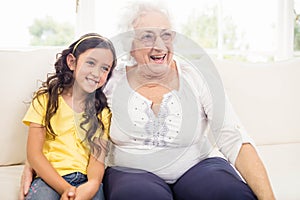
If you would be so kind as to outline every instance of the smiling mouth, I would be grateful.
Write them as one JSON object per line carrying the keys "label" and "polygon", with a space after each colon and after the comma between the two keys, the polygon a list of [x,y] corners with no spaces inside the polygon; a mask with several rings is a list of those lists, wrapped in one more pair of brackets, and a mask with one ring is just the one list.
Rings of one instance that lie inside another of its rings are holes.
{"label": "smiling mouth", "polygon": [[163,63],[164,60],[166,56],[166,54],[158,56],[151,56],[149,57],[157,63]]}
{"label": "smiling mouth", "polygon": [[90,83],[95,84],[99,84],[99,81],[93,80],[95,79],[86,78],[86,80]]}

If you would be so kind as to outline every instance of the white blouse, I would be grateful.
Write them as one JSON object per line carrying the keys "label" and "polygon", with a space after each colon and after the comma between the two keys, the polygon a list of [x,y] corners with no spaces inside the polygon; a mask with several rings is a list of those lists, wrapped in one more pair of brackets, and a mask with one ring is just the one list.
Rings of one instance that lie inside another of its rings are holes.
{"label": "white blouse", "polygon": [[[201,71],[194,67],[185,63],[176,62],[180,79],[178,91],[174,90],[164,95],[159,112],[156,116],[151,109],[152,102],[132,89],[127,80],[125,66],[120,66],[114,70],[113,75],[106,87],[105,90],[112,113],[112,119],[110,129],[110,137],[111,141],[110,148],[107,158],[107,165],[112,166],[125,167],[149,171],[157,175],[163,179],[168,183],[173,183],[185,172],[200,161],[208,157],[208,156],[216,145],[219,149],[230,162],[234,164],[242,143],[253,143],[238,119],[229,103],[222,87],[218,90],[213,90],[207,81],[208,79]],[[211,92],[220,93],[215,95]]]}

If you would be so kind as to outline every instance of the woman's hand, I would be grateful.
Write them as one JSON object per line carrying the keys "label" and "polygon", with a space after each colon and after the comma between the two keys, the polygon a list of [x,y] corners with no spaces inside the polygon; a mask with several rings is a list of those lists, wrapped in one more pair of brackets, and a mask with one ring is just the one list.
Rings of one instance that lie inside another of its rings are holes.
{"label": "woman's hand", "polygon": [[34,176],[35,174],[34,170],[30,167],[29,163],[26,161],[23,171],[20,184],[19,199],[20,200],[24,200],[25,196],[27,195],[31,184]]}

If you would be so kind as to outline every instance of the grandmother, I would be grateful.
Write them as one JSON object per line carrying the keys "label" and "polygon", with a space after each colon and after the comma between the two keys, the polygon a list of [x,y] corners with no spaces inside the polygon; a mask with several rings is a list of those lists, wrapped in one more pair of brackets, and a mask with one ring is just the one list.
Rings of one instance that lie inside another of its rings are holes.
{"label": "grandmother", "polygon": [[[136,2],[125,9],[128,13],[121,18],[128,21],[122,23],[127,31],[115,38],[115,42],[120,56],[129,51],[129,62],[120,63],[113,76],[106,88],[106,94],[113,114],[110,131],[111,146],[107,159],[107,168],[103,180],[106,199],[156,199],[186,199],[190,200],[207,199],[211,200],[216,199],[244,200],[249,199],[274,199],[274,195],[264,166],[256,151],[254,144],[235,114],[227,98],[217,73],[209,59],[198,46],[181,35],[174,32],[167,11],[160,6]],[[214,156],[213,150],[215,146],[224,156]],[[123,44],[122,51],[118,44]]]}

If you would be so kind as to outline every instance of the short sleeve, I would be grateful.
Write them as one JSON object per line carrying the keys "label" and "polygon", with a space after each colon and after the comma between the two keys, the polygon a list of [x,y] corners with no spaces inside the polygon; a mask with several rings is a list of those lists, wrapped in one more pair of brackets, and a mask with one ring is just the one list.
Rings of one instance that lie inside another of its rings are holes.
{"label": "short sleeve", "polygon": [[239,119],[227,97],[225,99],[225,113],[223,126],[220,132],[219,137],[216,142],[220,150],[227,158],[232,164],[235,164],[235,162],[241,147],[243,143],[249,143],[253,145],[255,147],[254,141],[252,139],[248,134],[245,128]]}
{"label": "short sleeve", "polygon": [[[212,100],[213,96],[209,87],[207,83],[202,79],[198,79],[197,85],[199,94],[200,101],[204,112],[201,116],[205,115],[211,128],[210,129],[212,134],[210,138],[211,138],[213,143],[214,141],[218,148],[227,159],[233,164],[235,163],[237,157],[241,147],[245,143],[251,143],[255,148],[254,141],[250,137],[235,112],[225,91],[224,90],[224,94],[223,99],[216,99]],[[217,104],[222,105],[222,109],[218,110]],[[225,102],[219,102],[223,100]],[[216,126],[213,125],[216,124]]]}
{"label": "short sleeve", "polygon": [[[221,128],[216,130],[218,132],[212,131],[214,140],[219,149],[222,153],[229,161],[230,163],[235,164],[235,162],[241,147],[245,143],[250,143],[255,147],[254,141],[252,139],[248,134],[246,130],[238,117],[235,112],[226,94],[225,93],[224,104],[224,110],[223,123]],[[212,99],[211,101],[209,95],[206,96],[206,101],[204,109],[209,121],[215,120],[212,117],[213,106]]]}
{"label": "short sleeve", "polygon": [[47,98],[46,94],[43,94],[32,100],[32,101],[29,108],[26,113],[22,121],[25,125],[29,126],[31,124],[29,123],[34,123],[39,124],[44,126],[45,124],[45,120],[44,122],[46,112]]}
{"label": "short sleeve", "polygon": [[104,133],[102,137],[102,139],[107,140],[109,139],[109,133],[110,125],[112,114],[109,108],[104,108],[102,112],[101,113],[100,119],[102,122],[104,126]]}

